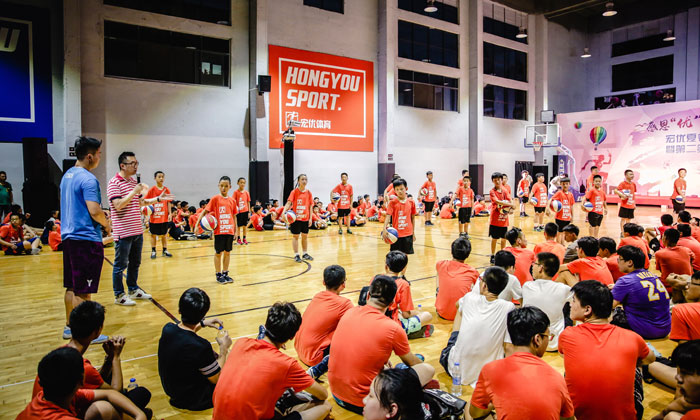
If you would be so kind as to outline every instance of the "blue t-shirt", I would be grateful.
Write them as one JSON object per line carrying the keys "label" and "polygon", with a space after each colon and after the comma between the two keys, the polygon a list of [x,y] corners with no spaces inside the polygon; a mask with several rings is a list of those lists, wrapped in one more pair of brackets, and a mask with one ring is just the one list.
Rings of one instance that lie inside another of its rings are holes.
{"label": "blue t-shirt", "polygon": [[61,232],[62,240],[70,239],[77,240],[87,240],[97,242],[102,242],[100,224],[93,220],[88,210],[86,201],[101,203],[101,193],[98,179],[89,171],[80,167],[74,167],[69,169],[63,177],[60,185],[61,195],[61,213],[62,217]]}
{"label": "blue t-shirt", "polygon": [[653,339],[665,337],[669,334],[671,327],[671,318],[669,309],[670,295],[658,277],[654,274],[644,269],[638,269],[619,278],[615,284],[612,293],[615,300],[621,302],[624,308],[627,321],[632,329],[634,331],[646,339]]}

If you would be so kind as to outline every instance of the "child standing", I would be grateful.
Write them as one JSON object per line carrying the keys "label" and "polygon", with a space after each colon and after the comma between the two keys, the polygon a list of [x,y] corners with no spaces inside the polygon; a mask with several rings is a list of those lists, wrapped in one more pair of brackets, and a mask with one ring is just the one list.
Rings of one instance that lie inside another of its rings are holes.
{"label": "child standing", "polygon": [[493,264],[495,259],[495,250],[497,241],[500,239],[500,249],[505,248],[505,237],[507,230],[509,209],[513,207],[510,195],[503,186],[503,179],[504,175],[498,172],[494,172],[491,177],[494,186],[490,191],[491,210],[490,214],[489,235],[492,238],[491,243],[491,252],[490,263]]}
{"label": "child standing", "polygon": [[471,177],[467,175],[463,177],[463,184],[458,189],[456,195],[460,202],[458,214],[459,236],[463,236],[469,239],[469,226],[472,210],[474,203],[474,191],[470,188],[471,184]]}
{"label": "child standing", "polygon": [[425,226],[432,226],[431,218],[437,195],[436,190],[436,184],[433,180],[433,172],[428,170],[426,174],[427,180],[421,187],[421,191],[426,188],[427,193],[422,199],[425,209],[424,213],[425,221]]}
{"label": "child standing", "polygon": [[635,200],[635,196],[637,188],[636,185],[633,181],[634,177],[634,172],[628,168],[624,173],[625,180],[618,185],[614,190],[614,193],[620,197],[620,206],[618,214],[620,218],[620,223],[621,237],[623,237],[624,225],[631,222],[634,218],[634,212],[636,205]]}
{"label": "child standing", "polygon": [[342,227],[345,223],[347,233],[352,235],[352,231],[349,229],[350,225],[350,218],[351,206],[353,198],[353,187],[348,182],[348,174],[344,172],[341,175],[341,183],[336,186],[331,192],[331,201],[333,201],[333,195],[334,193],[339,195],[337,206],[337,213],[339,228],[339,234],[342,234]]}
{"label": "child standing", "polygon": [[210,213],[217,219],[217,226],[214,232],[214,245],[215,249],[214,264],[216,272],[216,280],[219,284],[232,283],[234,280],[228,275],[229,271],[230,253],[232,249],[234,238],[236,231],[236,222],[237,206],[235,200],[228,194],[231,187],[231,179],[227,176],[222,176],[219,182],[219,186],[220,194],[213,196],[196,221],[196,225],[199,226],[202,218]]}
{"label": "child standing", "polygon": [[[306,174],[300,174],[297,178],[297,186],[290,194],[286,203],[282,214],[285,222],[289,225],[290,232],[293,236],[292,241],[293,250],[295,255],[294,260],[299,263],[303,260],[313,261],[313,259],[307,252],[307,239],[309,228],[312,223],[311,214],[313,199],[311,192],[305,188],[308,182]],[[290,208],[296,215],[296,220],[290,225],[284,216]],[[300,258],[299,251],[299,237],[301,234],[301,243],[303,255]]]}
{"label": "child standing", "polygon": [[528,201],[530,189],[531,178],[527,170],[523,170],[521,174],[522,177],[518,184],[517,195],[520,201],[520,217],[529,217],[525,211],[525,205]]}
{"label": "child standing", "polygon": [[551,217],[550,206],[552,201],[557,200],[561,203],[561,209],[555,214],[555,222],[558,227],[557,242],[564,244],[564,236],[563,231],[564,227],[570,224],[574,216],[573,205],[575,201],[573,195],[569,190],[570,181],[569,178],[561,178],[560,183],[562,189],[556,192],[550,199],[547,204],[546,215]]}
{"label": "child standing", "polygon": [[246,178],[240,177],[237,181],[238,189],[233,194],[233,198],[237,206],[238,213],[237,214],[237,224],[238,229],[237,245],[247,245],[248,243],[246,239],[248,221],[249,217],[250,203],[251,200],[249,192],[245,190]]}
{"label": "child standing", "polygon": [[536,176],[537,181],[533,186],[529,197],[534,206],[535,212],[534,231],[540,231],[544,230],[544,224],[543,220],[546,207],[546,203],[548,198],[548,193],[546,185],[544,183],[544,173],[537,173]]}
{"label": "child standing", "polygon": [[392,199],[389,203],[382,233],[382,237],[386,238],[388,226],[392,226],[398,231],[398,240],[390,246],[390,251],[401,251],[407,254],[413,254],[414,228],[415,217],[417,213],[415,202],[407,197],[407,183],[403,178],[398,178],[393,181],[392,185],[396,198]]}
{"label": "child standing", "polygon": [[590,189],[587,190],[583,204],[589,202],[593,204],[593,208],[589,213],[588,211],[587,219],[589,223],[589,235],[597,239],[598,237],[599,229],[604,215],[607,215],[607,211],[606,196],[604,192],[601,188],[602,184],[602,176],[595,174],[597,175],[593,175],[593,181]]}
{"label": "child standing", "polygon": [[147,199],[151,199],[156,198],[156,202],[152,203],[154,209],[149,220],[149,231],[151,235],[151,259],[156,259],[156,246],[157,238],[160,237],[163,250],[161,254],[165,257],[172,257],[172,254],[168,252],[167,248],[168,224],[170,217],[169,209],[172,198],[169,188],[164,186],[164,172],[160,171],[155,171],[154,178],[157,184],[149,189],[145,197]]}

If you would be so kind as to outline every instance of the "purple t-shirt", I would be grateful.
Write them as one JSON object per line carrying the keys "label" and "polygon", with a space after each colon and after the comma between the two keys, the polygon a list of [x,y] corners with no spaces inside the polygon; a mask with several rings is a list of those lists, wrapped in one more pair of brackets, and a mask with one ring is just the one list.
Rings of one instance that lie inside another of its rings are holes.
{"label": "purple t-shirt", "polygon": [[638,269],[619,278],[612,291],[613,297],[616,301],[621,302],[624,307],[627,320],[632,330],[646,339],[653,339],[665,337],[669,334],[671,327],[671,318],[669,309],[670,295],[658,277],[654,274],[644,269]]}

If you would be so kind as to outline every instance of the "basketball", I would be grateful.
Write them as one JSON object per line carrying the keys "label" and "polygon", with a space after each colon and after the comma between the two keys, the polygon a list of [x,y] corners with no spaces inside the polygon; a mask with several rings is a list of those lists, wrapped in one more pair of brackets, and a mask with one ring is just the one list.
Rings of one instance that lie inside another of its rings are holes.
{"label": "basketball", "polygon": [[420,191],[420,195],[423,196],[427,196],[429,192],[427,188],[422,188]]}
{"label": "basketball", "polygon": [[562,207],[563,207],[561,202],[558,200],[552,200],[550,206],[553,211],[557,212],[561,211]]}
{"label": "basketball", "polygon": [[339,200],[340,196],[340,194],[336,192],[333,192],[331,196],[333,201],[335,201]]}
{"label": "basketball", "polygon": [[200,221],[200,226],[203,230],[211,232],[211,231],[215,230],[218,224],[217,218],[210,214],[206,214]]}
{"label": "basketball", "polygon": [[583,209],[588,212],[592,211],[594,208],[594,206],[592,202],[586,201],[587,202],[583,203]]}
{"label": "basketball", "polygon": [[525,194],[524,191],[520,189],[518,189],[517,192],[517,196],[521,198],[526,195]]}
{"label": "basketball", "polygon": [[394,244],[398,239],[398,231],[394,228],[390,226],[385,230],[387,230],[387,234],[385,238],[384,237],[384,242],[388,244]]}
{"label": "basketball", "polygon": [[154,206],[152,205],[146,205],[142,207],[141,208],[141,213],[146,216],[150,216],[153,212],[154,210]]}
{"label": "basketball", "polygon": [[530,201],[531,201],[534,206],[536,206],[538,203],[537,197],[536,199],[534,196],[533,196]]}
{"label": "basketball", "polygon": [[295,222],[296,220],[296,214],[291,210],[290,210],[285,213],[285,218],[288,224],[291,224]]}
{"label": "basketball", "polygon": [[393,195],[389,195],[389,200],[391,201],[398,198],[397,196],[392,194]]}
{"label": "basketball", "polygon": [[454,205],[455,207],[460,206],[461,202],[460,200],[454,200]]}
{"label": "basketball", "polygon": [[680,195],[679,195],[675,197],[675,201],[679,203],[681,203],[683,201],[683,197]]}

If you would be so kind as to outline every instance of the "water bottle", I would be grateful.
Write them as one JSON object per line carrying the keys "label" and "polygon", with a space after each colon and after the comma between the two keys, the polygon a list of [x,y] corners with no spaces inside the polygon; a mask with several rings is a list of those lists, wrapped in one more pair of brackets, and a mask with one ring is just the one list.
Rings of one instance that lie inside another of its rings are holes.
{"label": "water bottle", "polygon": [[454,365],[452,379],[452,384],[450,392],[452,396],[459,397],[462,395],[461,374],[460,363],[455,361]]}
{"label": "water bottle", "polygon": [[127,387],[127,391],[130,391],[137,388],[138,386],[136,382],[135,378],[131,378],[129,383]]}
{"label": "water bottle", "polygon": [[222,338],[226,335],[227,331],[223,329],[223,326],[219,326],[218,329],[217,337],[220,338]]}

